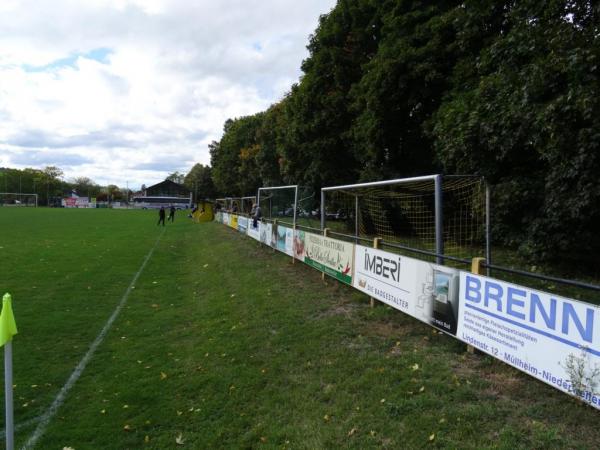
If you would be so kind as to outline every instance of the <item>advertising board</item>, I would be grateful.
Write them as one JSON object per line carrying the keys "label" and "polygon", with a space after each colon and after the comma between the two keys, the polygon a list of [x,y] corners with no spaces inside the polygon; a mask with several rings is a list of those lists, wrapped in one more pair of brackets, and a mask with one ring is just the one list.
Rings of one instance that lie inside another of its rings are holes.
{"label": "advertising board", "polygon": [[285,253],[291,256],[294,256],[293,249],[293,229],[279,225],[277,227],[277,246],[276,248],[280,251]]}
{"label": "advertising board", "polygon": [[238,215],[234,214],[231,214],[230,216],[230,220],[229,225],[230,227],[236,230],[238,229]]}
{"label": "advertising board", "polygon": [[600,394],[598,384],[600,380],[600,310],[598,306],[482,276],[461,271],[460,288],[461,309],[459,317],[457,338],[515,367],[556,388],[579,398],[600,410]]}
{"label": "advertising board", "polygon": [[243,234],[247,234],[248,220],[249,219],[243,216],[238,216],[237,224],[237,228],[239,232]]}
{"label": "advertising board", "polygon": [[459,306],[459,274],[458,270],[384,251],[357,245],[355,252],[355,267],[353,283],[353,287],[386,304],[452,335],[456,335]]}
{"label": "advertising board", "polygon": [[268,246],[271,246],[272,236],[272,223],[260,222],[259,226],[260,240],[263,243]]}
{"label": "advertising board", "polygon": [[294,234],[293,243],[293,257],[303,262],[304,262],[306,253],[305,248],[305,243],[306,233],[302,230],[295,230]]}
{"label": "advertising board", "polygon": [[260,222],[257,222],[256,227],[253,226],[253,220],[249,220],[248,224],[247,233],[248,235],[258,241],[260,241]]}
{"label": "advertising board", "polygon": [[354,253],[354,244],[347,242],[329,238],[311,233],[305,233],[304,243],[305,251],[304,262],[320,271],[321,271],[347,284],[352,284],[352,272]]}

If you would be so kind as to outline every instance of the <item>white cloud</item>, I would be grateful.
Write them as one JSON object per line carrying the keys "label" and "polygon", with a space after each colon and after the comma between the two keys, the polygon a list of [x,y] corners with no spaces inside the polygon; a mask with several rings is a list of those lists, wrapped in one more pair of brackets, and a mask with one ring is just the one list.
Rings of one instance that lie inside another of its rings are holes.
{"label": "white cloud", "polygon": [[305,57],[309,34],[317,27],[319,14],[328,13],[335,0],[210,0],[54,0],[1,0],[0,5],[0,166],[17,167],[56,165],[64,169],[66,178],[87,176],[102,184],[137,185],[158,182],[173,170],[188,171],[195,162],[209,163],[208,143],[220,139],[225,119],[256,113],[281,98],[300,74],[300,63]]}

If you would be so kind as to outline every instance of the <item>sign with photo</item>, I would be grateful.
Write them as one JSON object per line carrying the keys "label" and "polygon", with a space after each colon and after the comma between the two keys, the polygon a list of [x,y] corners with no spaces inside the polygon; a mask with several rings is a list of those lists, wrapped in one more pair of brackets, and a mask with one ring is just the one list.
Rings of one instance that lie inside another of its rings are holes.
{"label": "sign with photo", "polygon": [[598,385],[600,373],[600,307],[594,305],[482,276],[461,271],[460,290],[461,308],[458,324],[458,335],[459,339],[556,388],[579,398],[600,410],[600,389]]}
{"label": "sign with photo", "polygon": [[305,237],[304,241],[305,251],[304,262],[309,265],[347,284],[352,284],[352,272],[354,252],[354,244],[347,242],[329,238],[311,233],[305,233]]}
{"label": "sign with photo", "polygon": [[368,247],[357,245],[355,252],[355,268],[353,282],[355,288],[384,303],[452,335],[456,335],[459,304],[459,271],[451,268]]}
{"label": "sign with photo", "polygon": [[293,245],[293,253],[295,258],[303,262],[306,254],[305,249],[305,243],[306,233],[302,230],[295,230],[294,234]]}
{"label": "sign with photo", "polygon": [[277,227],[277,246],[276,248],[280,251],[285,253],[291,256],[294,256],[293,249],[293,230],[294,229],[279,225]]}

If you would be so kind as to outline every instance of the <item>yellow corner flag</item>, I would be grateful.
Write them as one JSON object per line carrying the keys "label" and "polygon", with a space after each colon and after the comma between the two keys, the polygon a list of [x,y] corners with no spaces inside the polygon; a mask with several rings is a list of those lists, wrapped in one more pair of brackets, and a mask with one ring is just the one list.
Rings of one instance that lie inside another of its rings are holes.
{"label": "yellow corner flag", "polygon": [[11,300],[11,295],[7,293],[4,295],[3,300],[2,310],[0,314],[0,346],[4,346],[7,342],[11,340],[13,335],[17,334],[17,328],[12,309]]}

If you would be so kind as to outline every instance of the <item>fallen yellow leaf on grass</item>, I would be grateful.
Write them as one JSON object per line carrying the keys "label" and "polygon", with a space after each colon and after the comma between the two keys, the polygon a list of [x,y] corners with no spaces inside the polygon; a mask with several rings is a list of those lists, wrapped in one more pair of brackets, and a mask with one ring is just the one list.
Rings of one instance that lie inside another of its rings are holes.
{"label": "fallen yellow leaf on grass", "polygon": [[356,428],[352,428],[348,433],[348,437],[349,437],[355,434],[357,430]]}
{"label": "fallen yellow leaf on grass", "polygon": [[126,424],[127,425],[124,425],[123,429],[126,431],[130,431],[131,429],[130,425]]}
{"label": "fallen yellow leaf on grass", "polygon": [[183,414],[183,411],[177,411],[177,415],[180,416]]}
{"label": "fallen yellow leaf on grass", "polygon": [[182,434],[180,433],[175,439],[176,444],[179,445],[184,445],[185,440],[182,438]]}
{"label": "fallen yellow leaf on grass", "polygon": [[151,307],[153,308],[157,308],[160,306],[157,304],[152,304]]}
{"label": "fallen yellow leaf on grass", "polygon": [[105,408],[104,410],[103,408],[100,412],[101,414],[105,414],[106,412]]}
{"label": "fallen yellow leaf on grass", "polygon": [[415,363],[415,364],[411,366],[411,368],[414,372],[415,371],[419,369],[419,364]]}
{"label": "fallen yellow leaf on grass", "polygon": [[160,376],[161,380],[163,380],[167,378],[168,376],[167,374],[161,371]]}
{"label": "fallen yellow leaf on grass", "polygon": [[265,443],[267,440],[267,438],[263,436],[261,436],[260,439],[261,442]]}
{"label": "fallen yellow leaf on grass", "polygon": [[204,264],[203,267],[206,268],[210,265],[207,264]]}
{"label": "fallen yellow leaf on grass", "polygon": [[149,443],[150,442],[150,438],[147,434],[144,439],[144,441],[145,443]]}
{"label": "fallen yellow leaf on grass", "polygon": [[74,448],[70,447],[63,447],[63,450],[74,450]]}
{"label": "fallen yellow leaf on grass", "polygon": [[326,416],[325,414],[323,418],[327,423],[330,419],[330,416],[326,414]]}
{"label": "fallen yellow leaf on grass", "polygon": [[435,434],[431,434],[429,437],[429,441],[433,441],[435,438]]}
{"label": "fallen yellow leaf on grass", "polygon": [[424,392],[425,388],[423,385],[419,390],[419,392]]}

